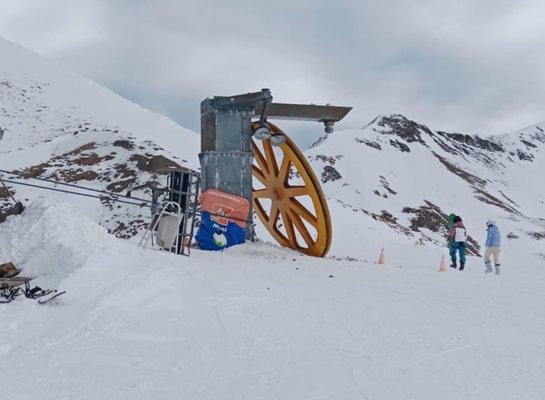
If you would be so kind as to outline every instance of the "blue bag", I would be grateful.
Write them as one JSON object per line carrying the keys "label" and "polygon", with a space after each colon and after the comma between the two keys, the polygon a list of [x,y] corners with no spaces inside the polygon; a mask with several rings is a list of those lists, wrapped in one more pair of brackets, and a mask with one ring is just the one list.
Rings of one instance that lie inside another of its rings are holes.
{"label": "blue bag", "polygon": [[200,249],[205,250],[222,250],[225,248],[235,245],[245,243],[245,230],[237,224],[227,220],[227,225],[218,222],[216,217],[214,219],[210,213],[203,211],[201,214],[201,224],[195,237],[196,240]]}

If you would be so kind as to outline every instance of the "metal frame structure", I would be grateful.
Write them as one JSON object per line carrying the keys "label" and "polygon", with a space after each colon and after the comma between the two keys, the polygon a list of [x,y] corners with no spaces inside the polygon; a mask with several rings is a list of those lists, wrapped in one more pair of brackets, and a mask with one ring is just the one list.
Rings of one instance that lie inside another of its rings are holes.
{"label": "metal frame structure", "polygon": [[176,244],[175,252],[178,254],[190,255],[190,243],[194,236],[196,218],[200,183],[199,173],[185,169],[181,170],[176,170],[171,172],[167,179],[167,185],[169,189],[168,194],[168,199],[172,202],[177,202],[181,208],[183,217]]}
{"label": "metal frame structure", "polygon": [[[201,191],[211,188],[246,198],[254,207],[259,205],[252,183],[253,177],[257,177],[267,188],[258,192],[260,196],[272,199],[273,204],[269,214],[261,207],[256,209],[257,214],[280,244],[313,255],[323,256],[327,252],[331,238],[331,227],[316,221],[329,221],[329,213],[325,199],[308,163],[296,147],[282,131],[267,122],[267,118],[298,120],[319,122],[324,124],[326,133],[332,133],[334,124],[346,116],[351,107],[272,103],[273,98],[269,89],[262,89],[262,91],[233,96],[207,98],[201,102],[201,152],[199,156],[201,167]],[[286,194],[295,192],[288,182],[280,179],[277,169],[282,161],[284,166],[292,165],[307,177],[306,186],[295,190],[300,193],[291,197],[309,195],[317,207],[315,216],[299,207],[297,201],[291,201],[303,215],[293,214],[293,209],[288,210],[291,215],[282,220],[300,226],[299,232],[305,237],[308,247],[295,244],[296,233],[290,228],[288,238],[276,235],[275,223],[280,217],[278,203],[289,199],[282,199]],[[299,221],[299,217],[304,218],[327,236],[320,249],[316,249],[304,227],[304,223]],[[253,212],[250,211],[246,226],[246,240],[254,240]],[[270,146],[279,147],[287,160],[275,160]],[[256,153],[255,139],[266,144],[265,155]],[[254,155],[260,155],[256,159],[259,165],[254,165]],[[267,179],[263,172],[267,172],[271,179]]]}
{"label": "metal frame structure", "polygon": [[[150,222],[143,235],[139,243],[139,246],[145,247],[149,241],[154,245],[154,238],[159,221],[161,216],[170,213],[169,207],[177,208],[182,218],[176,240],[170,251],[175,253],[190,256],[190,244],[194,236],[200,183],[199,173],[185,168],[179,169],[167,169],[171,172],[167,178],[167,187],[160,188],[155,181],[132,189],[133,190],[142,187],[150,187],[152,191],[152,213]],[[163,196],[163,200],[159,201],[160,196]]]}

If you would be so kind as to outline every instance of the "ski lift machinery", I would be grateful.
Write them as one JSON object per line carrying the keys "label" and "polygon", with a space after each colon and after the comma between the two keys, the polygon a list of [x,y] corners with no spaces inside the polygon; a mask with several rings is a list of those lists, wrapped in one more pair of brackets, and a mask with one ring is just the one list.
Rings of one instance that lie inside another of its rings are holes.
{"label": "ski lift machinery", "polygon": [[[326,134],[332,133],[334,124],[346,116],[352,107],[274,103],[269,88],[257,92],[225,97],[206,98],[201,104],[201,152],[199,156],[201,168],[201,192],[211,188],[246,198],[250,203],[262,224],[280,245],[314,256],[322,257],[327,254],[332,240],[332,225],[327,203],[318,180],[305,157],[292,140],[278,127],[267,119],[281,119],[320,122],[324,124]],[[254,240],[253,216],[250,211],[246,227],[246,240]]]}

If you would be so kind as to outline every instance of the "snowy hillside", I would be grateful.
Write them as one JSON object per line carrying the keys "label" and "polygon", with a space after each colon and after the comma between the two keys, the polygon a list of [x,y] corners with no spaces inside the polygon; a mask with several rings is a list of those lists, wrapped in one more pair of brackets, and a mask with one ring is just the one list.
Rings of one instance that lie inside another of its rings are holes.
{"label": "snowy hillside", "polygon": [[[315,145],[307,154],[316,173],[321,179],[333,215],[335,237],[332,251],[354,255],[356,249],[369,242],[381,247],[391,242],[444,247],[448,215],[452,212],[462,216],[470,235],[470,250],[474,255],[481,252],[485,235],[485,221],[491,218],[496,220],[507,238],[504,242],[507,250],[531,253],[535,259],[545,259],[545,186],[540,183],[545,165],[545,122],[508,135],[483,137],[435,132],[400,115],[379,116],[362,130],[338,131]],[[350,224],[338,223],[349,220]]]}
{"label": "snowy hillside", "polygon": [[[147,182],[152,174],[163,168],[178,165],[197,168],[198,135],[179,126],[165,117],[151,112],[118,96],[93,82],[64,69],[39,56],[0,38],[0,128],[5,133],[0,145],[0,169],[24,172],[27,176],[53,179],[124,194],[129,187]],[[143,218],[149,217],[149,211],[135,206],[124,207],[120,210],[114,205],[107,203],[101,205],[98,200],[72,197],[70,202],[77,202],[82,210],[120,237],[131,236],[142,226]],[[39,195],[49,198],[66,198],[62,195],[40,190],[29,190],[21,186],[13,186],[16,196],[22,199],[32,199]],[[0,193],[0,200],[5,199],[5,193]]]}
{"label": "snowy hillside", "polygon": [[191,258],[136,247],[132,242],[115,239],[90,220],[66,206],[35,202],[20,216],[0,224],[0,248],[3,255],[34,276],[41,287],[58,287],[68,292],[55,304],[42,306],[22,297],[0,307],[0,345],[2,398],[23,400],[178,399],[372,399],[379,400],[420,399],[475,400],[540,399],[545,391],[545,346],[542,340],[545,318],[538,305],[545,301],[543,270],[514,264],[509,256],[503,277],[484,275],[481,268],[437,273],[439,254],[419,247],[390,250],[385,267],[368,262],[312,258],[264,244],[249,244],[218,253],[194,251]]}

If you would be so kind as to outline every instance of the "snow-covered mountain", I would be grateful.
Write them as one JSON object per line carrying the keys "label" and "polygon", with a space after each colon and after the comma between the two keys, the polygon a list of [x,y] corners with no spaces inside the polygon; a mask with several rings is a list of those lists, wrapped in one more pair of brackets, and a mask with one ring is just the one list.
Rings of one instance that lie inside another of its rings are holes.
{"label": "snow-covered mountain", "polygon": [[[166,167],[178,165],[193,168],[197,166],[198,135],[179,126],[164,116],[151,112],[121,97],[90,80],[77,75],[21,47],[0,38],[0,128],[3,132],[3,139],[0,143],[0,169],[23,172],[28,176],[52,179],[118,193],[125,193],[129,187],[146,183],[153,173]],[[106,201],[102,205],[98,200],[64,195],[48,191],[31,189],[16,185],[10,187],[19,199],[31,199],[42,196],[52,199],[67,199],[119,237],[133,236],[149,216],[149,211],[136,206],[119,207]],[[0,205],[9,203],[5,193],[0,192]],[[148,197],[141,192],[134,195]]]}
{"label": "snow-covered mountain", "polygon": [[[319,141],[307,154],[329,200],[334,228],[332,255],[359,257],[369,256],[362,248],[374,253],[390,244],[444,246],[447,214],[454,212],[462,216],[471,235],[470,252],[478,255],[483,245],[485,220],[495,218],[507,238],[506,245],[525,249],[534,256],[545,257],[542,248],[545,236],[545,187],[540,184],[540,173],[545,167],[545,123],[540,123],[512,134],[484,137],[434,131],[400,115],[378,117],[362,129],[336,132]],[[153,173],[167,166],[178,165],[198,169],[199,136],[163,116],[150,112],[102,87],[10,42],[0,39],[0,128],[5,133],[0,145],[0,169],[20,171],[31,177],[49,178],[119,193],[148,181]],[[129,205],[120,206],[106,202],[17,186],[11,186],[18,197],[30,200],[38,196],[69,201],[119,237],[129,237],[138,233],[149,216],[148,210]],[[0,191],[0,200],[7,204],[6,194]]]}
{"label": "snow-covered mountain", "polygon": [[352,221],[334,226],[334,248],[347,252],[368,241],[385,246],[391,241],[421,245],[432,244],[444,246],[448,217],[451,212],[461,215],[471,237],[469,249],[474,254],[480,253],[485,235],[485,221],[495,219],[505,235],[504,245],[524,250],[545,259],[545,186],[541,184],[542,172],[545,168],[545,121],[514,133],[498,136],[475,136],[434,131],[401,115],[379,116],[361,130],[338,131],[319,141],[307,154],[316,173],[320,177],[335,221]]}

